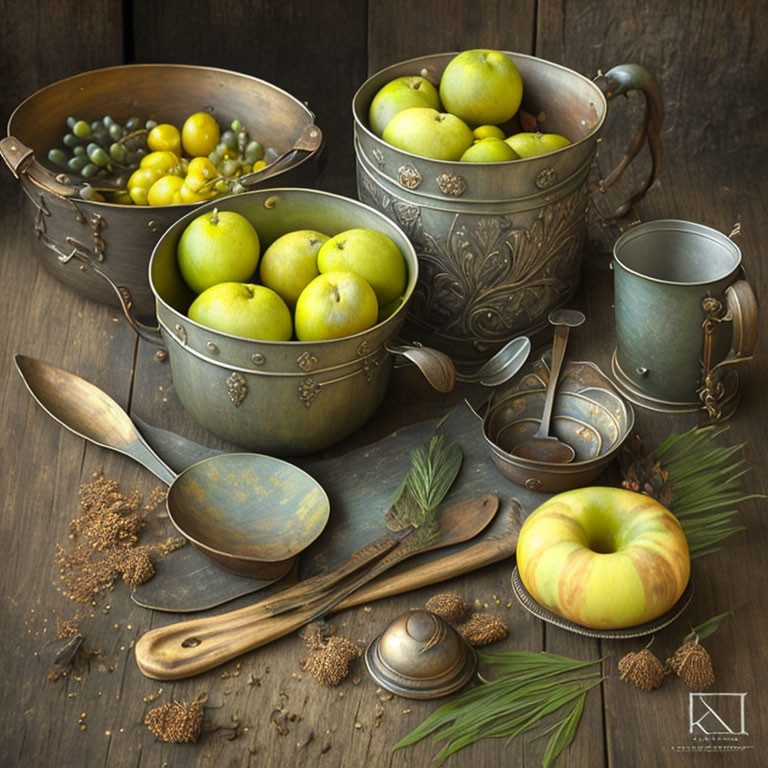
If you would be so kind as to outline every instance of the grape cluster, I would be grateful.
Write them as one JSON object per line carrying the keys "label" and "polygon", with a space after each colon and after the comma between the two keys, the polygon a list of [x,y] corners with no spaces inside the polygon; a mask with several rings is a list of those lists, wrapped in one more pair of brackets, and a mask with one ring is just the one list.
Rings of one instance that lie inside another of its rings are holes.
{"label": "grape cluster", "polygon": [[[126,184],[132,172],[138,168],[142,158],[148,153],[146,139],[148,131],[156,125],[156,121],[150,120],[143,123],[138,117],[131,117],[122,125],[109,116],[90,122],[71,116],[65,120],[68,131],[62,138],[63,148],[50,149],[48,159],[53,165],[69,174],[79,176],[86,182],[80,185],[79,194],[82,199],[116,202],[124,202]],[[94,187],[91,181],[98,181],[99,191]]]}
{"label": "grape cluster", "polygon": [[[213,125],[214,137],[202,156],[194,158],[195,165],[182,153],[180,132],[173,126],[133,117],[121,124],[109,116],[91,122],[71,116],[66,119],[67,132],[62,137],[62,146],[48,151],[48,161],[56,168],[78,179],[78,194],[82,199],[126,204],[161,205],[182,202],[197,202],[214,196],[241,192],[245,188],[238,180],[240,176],[258,170],[278,156],[273,148],[265,149],[261,142],[251,138],[239,119],[234,119],[228,128],[221,133],[211,117],[203,115]],[[179,161],[171,164],[158,157],[171,148]],[[149,194],[151,186],[169,176],[179,177],[162,181],[153,195]],[[189,118],[185,126],[202,114],[198,113]],[[207,169],[199,161],[211,161]],[[195,173],[187,173],[191,165]],[[135,185],[144,185],[144,189],[137,189]],[[167,143],[169,136],[175,143]],[[186,185],[182,191],[182,180]]]}

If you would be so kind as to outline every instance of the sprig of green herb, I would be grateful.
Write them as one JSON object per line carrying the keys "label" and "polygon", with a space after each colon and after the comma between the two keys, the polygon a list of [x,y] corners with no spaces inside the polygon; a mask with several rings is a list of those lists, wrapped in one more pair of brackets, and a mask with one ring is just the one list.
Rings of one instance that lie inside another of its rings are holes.
{"label": "sprig of green herb", "polygon": [[433,759],[433,765],[440,765],[452,754],[482,738],[506,738],[508,742],[531,729],[541,721],[569,704],[574,704],[563,718],[550,725],[541,735],[553,732],[545,749],[542,766],[549,768],[560,754],[573,740],[580,722],[587,691],[603,682],[598,673],[584,673],[602,660],[582,662],[554,654],[521,651],[495,654],[478,654],[481,660],[495,669],[497,676],[491,680],[479,676],[480,682],[434,712],[420,725],[393,747],[392,751],[411,745],[433,733],[435,742],[446,742]]}
{"label": "sprig of green herb", "polygon": [[418,447],[411,454],[411,466],[395,496],[387,516],[387,526],[394,531],[401,530],[410,526],[419,529],[418,537],[424,545],[429,543],[437,533],[438,527],[435,511],[451,487],[459,471],[463,458],[462,451],[456,442],[446,445],[443,434],[437,434],[430,439],[429,443]]}
{"label": "sprig of green herb", "polygon": [[713,634],[718,629],[720,625],[733,611],[733,610],[714,616],[698,625],[692,628],[690,633],[683,638],[683,643],[695,640],[701,640]]}

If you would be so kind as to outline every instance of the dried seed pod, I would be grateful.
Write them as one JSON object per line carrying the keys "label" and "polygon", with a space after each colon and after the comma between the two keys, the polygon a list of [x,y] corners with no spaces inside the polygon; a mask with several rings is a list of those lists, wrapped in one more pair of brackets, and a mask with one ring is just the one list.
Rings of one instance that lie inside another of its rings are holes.
{"label": "dried seed pod", "polygon": [[710,655],[699,643],[698,638],[684,643],[679,647],[671,658],[667,659],[667,665],[682,681],[688,687],[693,690],[703,690],[712,686],[715,681],[714,671]]}
{"label": "dried seed pod", "polygon": [[438,615],[455,625],[465,623],[469,614],[469,607],[464,599],[457,594],[451,593],[443,593],[434,596],[427,601],[425,605],[426,610]]}
{"label": "dried seed pod", "polygon": [[331,636],[322,643],[318,642],[303,664],[303,669],[313,675],[322,686],[335,687],[347,677],[351,661],[361,656],[362,650],[352,642],[344,638]]}
{"label": "dried seed pod", "polygon": [[664,680],[665,674],[664,667],[658,658],[646,648],[638,652],[631,652],[625,655],[617,664],[621,679],[644,691],[650,691],[660,686]]}
{"label": "dried seed pod", "polygon": [[153,735],[165,742],[174,743],[183,743],[196,742],[199,737],[202,728],[203,712],[203,704],[207,697],[202,696],[191,703],[172,701],[153,708],[147,712],[144,722]]}
{"label": "dried seed pod", "polygon": [[471,646],[476,647],[484,646],[506,638],[509,633],[509,628],[501,618],[492,614],[473,613],[467,621],[457,627],[458,631]]}

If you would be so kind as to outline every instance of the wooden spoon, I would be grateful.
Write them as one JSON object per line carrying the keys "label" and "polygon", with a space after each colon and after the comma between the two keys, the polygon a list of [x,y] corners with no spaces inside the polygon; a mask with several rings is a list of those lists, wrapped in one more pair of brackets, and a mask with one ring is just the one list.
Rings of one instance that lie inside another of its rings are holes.
{"label": "wooden spoon", "polygon": [[[224,663],[237,656],[291,633],[318,616],[330,611],[348,595],[366,582],[356,577],[351,584],[346,584],[302,608],[271,618],[264,608],[270,605],[268,600],[225,614],[174,624],[148,631],[138,641],[135,648],[136,661],[141,672],[148,677],[165,680],[185,678],[200,673]],[[432,543],[419,547],[408,545],[409,535],[386,558],[388,568],[415,554],[467,541],[484,529],[495,515],[499,502],[496,496],[487,495],[448,510],[440,515],[438,537]],[[370,580],[383,571],[378,567],[368,575]]]}

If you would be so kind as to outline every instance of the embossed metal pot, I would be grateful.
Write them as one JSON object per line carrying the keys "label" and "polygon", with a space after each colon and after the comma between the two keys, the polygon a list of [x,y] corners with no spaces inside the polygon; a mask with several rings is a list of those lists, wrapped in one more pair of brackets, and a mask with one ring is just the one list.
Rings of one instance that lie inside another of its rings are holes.
{"label": "embossed metal pot", "polygon": [[[274,189],[244,193],[208,203],[179,220],[162,235],[150,259],[149,280],[157,301],[157,316],[163,340],[168,350],[175,390],[182,404],[203,427],[223,439],[260,452],[297,456],[319,450],[350,434],[370,417],[384,396],[390,377],[393,355],[387,347],[398,338],[418,276],[418,263],[412,246],[401,230],[382,214],[354,200],[319,191],[298,189]],[[239,212],[254,224],[264,248],[281,235],[296,229],[315,229],[331,236],[349,228],[364,227],[382,231],[394,240],[406,259],[409,275],[403,304],[388,319],[361,333],[334,340],[307,342],[293,341],[283,342],[255,341],[212,330],[189,319],[185,314],[193,297],[178,272],[175,248],[183,230],[197,216],[214,208]],[[440,359],[432,383],[445,392],[453,387],[453,369],[447,356],[435,352]]]}
{"label": "embossed metal pot", "polygon": [[436,84],[455,52],[418,58],[390,66],[366,80],[353,99],[358,196],[399,223],[415,245],[420,264],[420,278],[407,320],[414,336],[435,347],[451,351],[454,359],[483,360],[514,335],[530,335],[545,326],[548,312],[566,303],[576,290],[579,280],[589,173],[607,111],[607,100],[630,90],[642,90],[646,100],[646,117],[619,167],[598,186],[602,192],[613,184],[648,139],[653,162],[649,177],[614,214],[620,217],[644,194],[657,176],[660,156],[659,131],[662,113],[658,87],[645,68],[632,64],[617,66],[594,82],[562,66],[527,55],[507,53],[519,69],[525,86],[522,107],[533,114],[546,113],[540,130],[566,135],[573,143],[545,156],[499,163],[466,163],[431,160],[397,149],[374,135],[367,124],[370,100],[383,85],[396,77],[421,74]]}
{"label": "embossed metal pot", "polygon": [[155,302],[147,281],[147,267],[152,249],[162,233],[179,218],[197,205],[131,206],[82,200],[64,173],[55,175],[35,159],[60,144],[67,116],[72,115],[92,120],[108,114],[121,122],[134,115],[182,125],[190,114],[203,110],[211,112],[222,125],[236,117],[265,145],[287,155],[250,181],[255,186],[261,186],[278,171],[282,184],[303,184],[314,178],[315,164],[307,161],[316,156],[322,145],[322,134],[308,108],[290,94],[262,80],[247,75],[214,68],[166,64],[139,64],[113,67],[82,73],[45,87],[19,104],[8,122],[8,136],[0,140],[0,154],[20,181],[28,199],[27,211],[36,237],[35,248],[45,268],[60,281],[86,297],[114,305],[116,295],[94,271],[82,269],[79,260],[67,264],[79,253],[91,259],[117,283],[130,289],[138,316],[152,317]]}

